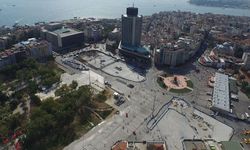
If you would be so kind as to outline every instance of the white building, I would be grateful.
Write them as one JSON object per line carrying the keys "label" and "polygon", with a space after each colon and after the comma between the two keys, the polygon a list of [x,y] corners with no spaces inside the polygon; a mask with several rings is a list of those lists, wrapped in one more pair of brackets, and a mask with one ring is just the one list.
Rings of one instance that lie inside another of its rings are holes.
{"label": "white building", "polygon": [[214,52],[220,55],[228,55],[233,56],[234,54],[234,48],[231,43],[227,42],[222,43],[224,44],[219,44],[214,48]]}
{"label": "white building", "polygon": [[216,73],[215,76],[215,80],[213,93],[212,108],[213,109],[219,111],[226,112],[230,112],[230,103],[229,86],[229,80],[228,75],[225,75],[220,73]]}

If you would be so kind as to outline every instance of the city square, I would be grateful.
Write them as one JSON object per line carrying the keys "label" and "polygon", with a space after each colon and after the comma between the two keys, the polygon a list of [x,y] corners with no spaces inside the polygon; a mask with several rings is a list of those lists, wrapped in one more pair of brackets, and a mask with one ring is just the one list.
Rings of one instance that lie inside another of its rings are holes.
{"label": "city square", "polygon": [[[12,27],[0,26],[0,150],[8,149],[19,150],[25,149],[78,150],[240,150],[250,150],[250,51],[250,17],[236,15],[230,16],[222,14],[185,12],[181,11],[159,11],[162,4],[146,7],[158,12],[150,15],[144,13],[145,9],[135,2],[127,7],[122,4],[124,11],[117,10],[112,7],[100,10],[105,14],[106,10],[119,11],[122,15],[118,18],[88,18],[76,17],[66,20],[48,22],[44,21],[37,22],[33,25],[20,25],[17,21]],[[232,10],[236,11],[235,6],[244,9],[249,8],[249,4],[244,1],[234,2],[237,6],[223,0],[218,3],[214,1],[208,3],[202,0],[191,0],[186,3],[199,8],[209,8],[218,7],[219,12]],[[8,7],[15,7],[19,10],[20,5],[6,4],[0,10],[0,17]],[[99,6],[99,1],[95,6]]]}

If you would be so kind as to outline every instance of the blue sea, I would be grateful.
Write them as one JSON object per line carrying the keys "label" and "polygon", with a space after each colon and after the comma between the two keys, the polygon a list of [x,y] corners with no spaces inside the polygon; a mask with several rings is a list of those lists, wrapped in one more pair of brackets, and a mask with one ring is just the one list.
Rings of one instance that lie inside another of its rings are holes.
{"label": "blue sea", "polygon": [[179,11],[189,11],[199,13],[205,13],[209,12],[211,13],[232,15],[245,16],[250,16],[250,9],[232,9],[228,8],[208,7],[198,6],[189,4],[187,0],[0,0],[0,26],[4,25],[11,26],[15,23],[24,24],[33,24],[40,21],[54,21],[66,19],[70,19],[76,17],[85,17],[108,18],[119,18],[121,14],[125,13],[126,7],[132,6],[134,1],[135,6],[139,8],[139,13],[143,15],[150,15],[162,11]]}

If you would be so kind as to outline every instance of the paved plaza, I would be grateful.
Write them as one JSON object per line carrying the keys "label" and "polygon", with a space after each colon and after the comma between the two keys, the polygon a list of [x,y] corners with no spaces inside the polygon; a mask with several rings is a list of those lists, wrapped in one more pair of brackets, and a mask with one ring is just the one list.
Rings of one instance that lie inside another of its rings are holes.
{"label": "paved plaza", "polygon": [[82,71],[78,73],[73,74],[65,73],[61,75],[61,81],[59,85],[55,88],[50,90],[51,91],[46,92],[42,92],[35,94],[42,100],[44,100],[50,97],[56,98],[55,93],[56,89],[57,89],[63,85],[64,84],[68,85],[68,86],[74,81],[76,81],[78,83],[78,87],[77,88],[84,85],[90,85],[95,89],[98,91],[102,91],[105,87],[104,82],[104,77],[90,70],[88,71]]}
{"label": "paved plaza", "polygon": [[[145,108],[150,106],[150,102],[145,104],[143,102],[141,108],[135,105],[131,105],[122,110],[119,115],[116,115],[97,126],[85,135],[80,139],[70,144],[69,146],[65,147],[65,150],[72,149],[100,150],[98,149],[109,150],[118,140],[141,141],[165,141],[167,144],[169,149],[174,150],[178,150],[183,149],[182,140],[187,139],[209,139],[213,138],[218,141],[225,141],[229,140],[233,132],[232,128],[196,110],[193,111],[192,107],[189,106],[183,102],[172,103],[170,100],[171,104],[168,108],[160,106],[156,106],[155,112],[160,112],[160,108],[168,109],[168,111],[161,117],[159,121],[153,129],[149,129],[147,126],[148,122],[152,119],[152,115],[150,109]],[[129,114],[127,118],[125,114]],[[152,113],[155,115],[158,115],[156,113]],[[220,130],[223,128],[225,130]]]}
{"label": "paved plaza", "polygon": [[91,67],[94,67],[95,69],[99,69],[108,74],[115,77],[119,77],[128,80],[138,82],[144,81],[145,79],[145,77],[139,72],[137,68],[128,65],[122,61],[107,54],[96,50],[92,50],[85,52],[79,56],[79,57]]}
{"label": "paved plaza", "polygon": [[121,77],[128,80],[138,82],[145,80],[145,77],[141,75],[136,71],[134,67],[130,66],[129,66],[123,62],[119,61],[120,62],[116,62],[103,68],[102,71],[104,71],[104,72],[113,76]]}
{"label": "paved plaza", "polygon": [[94,50],[92,51],[85,52],[85,53],[80,55],[81,59],[85,61],[90,65],[94,67],[99,69],[104,67],[116,61],[116,59],[101,52]]}
{"label": "paved plaza", "polygon": [[[194,86],[193,90],[189,93],[182,94],[169,92],[159,86],[157,82],[157,77],[165,73],[153,67],[147,70],[145,75],[142,75],[145,79],[139,82],[135,82],[131,79],[136,79],[138,74],[140,75],[136,69],[127,65],[119,61],[107,65],[101,69],[89,67],[95,72],[104,77],[105,81],[107,81],[111,84],[111,88],[115,91],[121,93],[126,97],[126,101],[120,106],[114,106],[114,100],[106,102],[117,109],[119,113],[99,124],[79,139],[69,145],[64,149],[105,150],[109,150],[118,140],[139,141],[147,140],[148,141],[166,141],[166,142],[170,149],[176,150],[182,147],[181,142],[176,142],[176,140],[188,138],[205,138],[213,138],[219,141],[222,140],[228,140],[233,135],[231,126],[238,132],[243,128],[247,127],[246,123],[241,123],[232,121],[219,116],[213,118],[209,116],[212,112],[209,108],[208,99],[212,97],[206,93],[212,93],[212,89],[207,86],[207,80],[216,70],[210,68],[208,69],[194,62],[181,67],[177,69],[173,68],[166,71],[172,74],[184,75],[193,82]],[[149,129],[147,125],[152,115],[156,115],[162,106],[170,101],[174,97],[179,97],[185,99],[194,109],[186,108],[180,109],[180,113],[172,109],[167,111],[163,111],[165,114],[161,116],[154,128]],[[68,72],[80,73],[75,69],[69,68],[61,63],[60,59],[56,59],[59,64],[63,66],[62,68]],[[130,73],[126,73],[126,68],[134,74],[132,78]],[[199,68],[200,72],[195,71],[194,67]],[[134,85],[134,88],[128,88],[130,84]],[[232,138],[238,140],[238,137],[233,136]],[[182,125],[180,126],[176,125],[177,123]],[[181,110],[185,113],[181,114]],[[125,117],[127,113],[129,117]],[[189,123],[191,119],[193,123]],[[216,119],[220,120],[221,122],[217,121]],[[190,134],[186,133],[187,130]]]}

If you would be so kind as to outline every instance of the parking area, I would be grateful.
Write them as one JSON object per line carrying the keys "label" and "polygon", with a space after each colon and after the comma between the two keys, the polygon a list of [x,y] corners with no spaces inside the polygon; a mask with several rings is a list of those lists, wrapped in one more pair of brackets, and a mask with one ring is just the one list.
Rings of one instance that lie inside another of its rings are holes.
{"label": "parking area", "polygon": [[98,51],[94,50],[92,51],[88,51],[81,54],[80,57],[82,60],[86,62],[90,65],[94,67],[99,69],[104,67],[111,63],[115,62],[116,59],[108,55]]}
{"label": "parking area", "polygon": [[244,114],[247,113],[250,115],[250,101],[248,97],[243,93],[240,91],[239,90],[238,95],[239,96],[238,100],[231,100],[231,107],[233,110],[233,111],[237,116],[238,117],[242,119],[247,119],[246,115]]}
{"label": "parking area", "polygon": [[120,61],[118,61],[103,68],[102,71],[104,71],[104,72],[114,76],[121,77],[125,79],[137,82],[145,80],[145,77],[137,72],[134,67],[132,67]]}
{"label": "parking area", "polygon": [[61,59],[62,63],[74,69],[81,70],[79,71],[84,70],[89,70],[89,68],[84,65],[84,64],[79,61],[75,59],[73,58],[75,57],[66,57],[68,58],[63,58]]}

